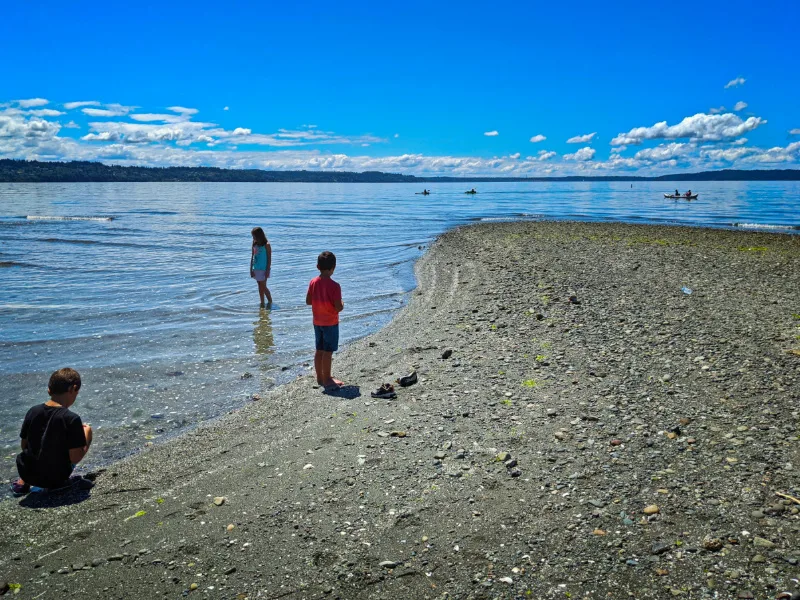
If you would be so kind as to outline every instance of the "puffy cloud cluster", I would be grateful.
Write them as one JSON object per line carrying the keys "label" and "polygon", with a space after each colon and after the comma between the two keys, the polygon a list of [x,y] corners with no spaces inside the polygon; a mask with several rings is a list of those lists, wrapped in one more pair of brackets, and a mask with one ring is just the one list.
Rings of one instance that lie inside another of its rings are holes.
{"label": "puffy cloud cluster", "polygon": [[743,85],[746,81],[746,79],[742,77],[738,77],[734,79],[729,81],[724,87],[726,89],[737,87]]}
{"label": "puffy cloud cluster", "polygon": [[496,130],[491,130],[493,131],[488,131],[484,133],[485,136],[490,137],[495,137],[499,135],[499,132]]}
{"label": "puffy cloud cluster", "polygon": [[566,160],[582,161],[588,161],[593,159],[596,153],[596,149],[589,147],[585,147],[580,149],[574,153],[566,154],[562,157]]}
{"label": "puffy cloud cluster", "polygon": [[670,126],[664,120],[650,127],[636,127],[625,133],[621,133],[611,140],[611,145],[638,145],[646,140],[687,138],[694,141],[720,141],[738,137],[767,122],[759,117],[750,117],[744,121],[734,113],[714,114],[699,113],[693,116],[684,118],[679,124]]}
{"label": "puffy cloud cluster", "polygon": [[[607,160],[597,150],[587,145],[560,157],[554,150],[540,150],[529,157],[515,151],[499,157],[451,156],[429,156],[417,152],[373,157],[360,148],[389,140],[369,134],[348,137],[310,125],[263,134],[243,123],[230,128],[194,119],[199,110],[175,105],[151,112],[138,112],[136,107],[85,100],[56,104],[39,97],[0,104],[0,157],[46,160],[93,160],[123,165],[174,166],[217,166],[226,168],[375,170],[425,175],[546,176],[631,173],[661,174],[683,169],[785,167],[800,163],[800,141],[765,149],[748,145],[742,134],[767,122],[757,116],[743,120],[734,113],[697,114],[671,126],[664,122],[648,127],[638,127],[614,137]],[[569,139],[569,143],[591,143],[598,135],[594,132]],[[324,150],[332,146],[358,147],[357,153]],[[547,140],[543,133],[529,138],[532,144]],[[789,135],[800,135],[800,129],[792,129]],[[634,152],[626,146],[638,146]]]}

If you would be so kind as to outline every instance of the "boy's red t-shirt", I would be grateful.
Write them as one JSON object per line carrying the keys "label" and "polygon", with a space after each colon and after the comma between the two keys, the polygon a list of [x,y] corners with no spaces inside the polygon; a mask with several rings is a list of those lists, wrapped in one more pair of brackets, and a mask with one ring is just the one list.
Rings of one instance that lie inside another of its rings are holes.
{"label": "boy's red t-shirt", "polygon": [[324,277],[318,276],[311,280],[308,290],[311,297],[313,318],[313,324],[320,326],[330,326],[339,324],[339,314],[334,305],[335,302],[342,301],[341,286],[329,277]]}

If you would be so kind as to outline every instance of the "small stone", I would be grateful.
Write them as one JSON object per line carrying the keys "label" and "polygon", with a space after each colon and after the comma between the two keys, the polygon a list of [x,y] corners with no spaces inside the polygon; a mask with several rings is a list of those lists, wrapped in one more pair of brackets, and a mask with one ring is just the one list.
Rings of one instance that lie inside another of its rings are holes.
{"label": "small stone", "polygon": [[235,567],[231,567],[224,571],[224,575],[230,575],[236,572],[237,570],[237,568]]}
{"label": "small stone", "polygon": [[391,437],[403,438],[407,436],[407,432],[403,431],[392,431],[390,434]]}
{"label": "small stone", "polygon": [[496,460],[503,462],[504,462],[511,459],[511,454],[508,452],[501,452],[496,455]]}
{"label": "small stone", "polygon": [[505,576],[507,577],[502,577],[498,579],[498,581],[509,584],[513,584],[513,579],[510,577]]}
{"label": "small stone", "polygon": [[303,470],[310,470],[314,468],[314,465],[310,463],[307,464],[303,466]]}
{"label": "small stone", "polygon": [[522,472],[519,468],[515,468],[510,471],[510,475],[512,478],[516,478],[522,476]]}
{"label": "small stone", "polygon": [[434,458],[438,460],[442,460],[446,458],[447,454],[448,453],[441,451],[439,451],[434,454]]}
{"label": "small stone", "polygon": [[518,463],[517,460],[512,458],[504,462],[504,466],[509,469],[516,467]]}
{"label": "small stone", "polygon": [[717,551],[722,549],[725,543],[720,538],[716,538],[709,535],[706,535],[703,540],[703,546],[706,550],[711,551]]}
{"label": "small stone", "polygon": [[679,421],[680,425],[685,426],[689,425],[691,423],[691,419],[686,417],[682,417],[684,418],[680,418]]}
{"label": "small stone", "polygon": [[122,561],[124,557],[120,554],[116,554],[108,557],[107,560],[110,562],[118,561]]}
{"label": "small stone", "polygon": [[658,576],[665,576],[669,574],[669,570],[668,569],[660,568],[656,568],[655,571]]}
{"label": "small stone", "polygon": [[91,566],[96,568],[104,564],[106,561],[103,559],[97,558],[99,559],[95,559],[91,562]]}
{"label": "small stone", "polygon": [[554,433],[554,437],[559,440],[565,440],[567,436],[565,432],[561,431],[557,431]]}
{"label": "small stone", "polygon": [[770,549],[775,547],[775,544],[771,541],[761,537],[755,536],[753,540],[753,544],[757,547]]}
{"label": "small stone", "polygon": [[599,528],[595,528],[592,533],[594,535],[599,536],[603,536],[607,535],[607,532]]}
{"label": "small stone", "polygon": [[651,554],[656,555],[663,554],[667,552],[671,549],[671,545],[667,543],[661,542],[654,542],[651,547]]}
{"label": "small stone", "polygon": [[643,512],[647,515],[654,515],[659,513],[660,512],[660,508],[656,505],[649,505],[644,508]]}
{"label": "small stone", "polygon": [[762,555],[761,554],[757,554],[752,558],[752,562],[755,563],[764,563],[766,562],[766,558]]}
{"label": "small stone", "polygon": [[752,592],[748,591],[740,591],[737,596],[738,599],[743,600],[753,600],[755,597]]}
{"label": "small stone", "polygon": [[229,524],[226,528],[226,530],[230,532],[231,531],[235,529],[235,525],[233,524]]}
{"label": "small stone", "polygon": [[453,444],[452,443],[451,441],[447,441],[442,444],[442,449],[447,450],[451,449]]}
{"label": "small stone", "polygon": [[227,497],[223,497],[219,496],[221,497],[214,497],[213,500],[213,504],[217,506],[221,506],[226,503]]}
{"label": "small stone", "polygon": [[194,591],[198,589],[198,587],[199,587],[197,583],[193,583],[189,586],[189,590],[192,591]]}
{"label": "small stone", "polygon": [[619,446],[623,444],[622,440],[617,439],[613,439],[610,441],[610,445],[615,446]]}
{"label": "small stone", "polygon": [[546,415],[549,417],[554,417],[558,415],[558,413],[556,409],[553,409],[551,408],[546,410]]}
{"label": "small stone", "polygon": [[442,353],[441,358],[443,359],[447,359],[451,357],[453,353],[453,350],[449,348]]}
{"label": "small stone", "polygon": [[386,569],[393,569],[401,565],[402,563],[396,561],[386,560],[385,560],[381,562],[380,561],[379,566]]}

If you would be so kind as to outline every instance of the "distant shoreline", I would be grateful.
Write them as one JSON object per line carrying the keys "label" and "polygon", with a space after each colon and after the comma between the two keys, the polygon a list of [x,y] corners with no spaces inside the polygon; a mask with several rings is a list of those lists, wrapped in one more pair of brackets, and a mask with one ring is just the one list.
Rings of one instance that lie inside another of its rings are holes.
{"label": "distant shoreline", "polygon": [[519,182],[638,182],[658,181],[671,182],[736,181],[800,181],[800,169],[762,170],[726,170],[671,174],[654,177],[626,175],[615,176],[517,177],[426,177],[374,171],[361,172],[329,171],[272,171],[252,169],[224,169],[213,167],[147,167],[106,165],[102,163],[85,161],[56,162],[29,161],[10,159],[0,159],[0,183],[137,182],[152,182],[289,183],[460,183]]}

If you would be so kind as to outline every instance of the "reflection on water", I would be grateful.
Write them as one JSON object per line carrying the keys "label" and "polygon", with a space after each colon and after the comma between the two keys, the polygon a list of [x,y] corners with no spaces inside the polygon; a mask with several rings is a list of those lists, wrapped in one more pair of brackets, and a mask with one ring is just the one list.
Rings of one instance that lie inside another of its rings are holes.
{"label": "reflection on water", "polygon": [[275,345],[270,314],[271,311],[261,307],[259,314],[259,318],[254,323],[253,337],[254,341],[256,355],[264,357],[268,356],[274,353]]}

